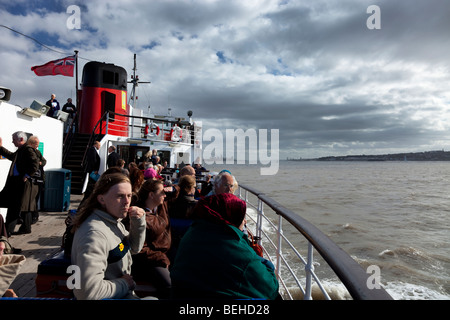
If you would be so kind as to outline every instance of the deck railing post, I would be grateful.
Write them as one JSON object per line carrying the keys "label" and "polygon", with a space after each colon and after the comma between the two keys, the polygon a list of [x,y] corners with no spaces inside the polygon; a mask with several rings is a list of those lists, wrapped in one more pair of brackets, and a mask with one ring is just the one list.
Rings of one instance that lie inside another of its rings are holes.
{"label": "deck railing post", "polygon": [[[258,198],[258,202],[257,207],[258,207],[257,214],[257,223],[256,236],[260,239],[262,238],[262,232],[263,214],[264,214],[263,209],[263,204],[264,204],[262,200]],[[261,240],[259,240],[259,244],[261,244],[260,242]]]}
{"label": "deck railing post", "polygon": [[[106,123],[105,130],[105,134],[108,134],[109,120],[109,112],[106,117]],[[100,132],[101,134],[101,129]]]}
{"label": "deck railing post", "polygon": [[276,263],[276,268],[275,272],[278,278],[280,275],[281,255],[282,253],[282,236],[283,232],[282,227],[282,217],[283,216],[279,215],[278,223],[277,238],[278,236],[277,243]]}
{"label": "deck railing post", "polygon": [[306,279],[305,292],[304,300],[312,300],[312,272],[314,271],[313,258],[313,245],[309,242],[308,241],[308,246],[307,263],[305,266]]}

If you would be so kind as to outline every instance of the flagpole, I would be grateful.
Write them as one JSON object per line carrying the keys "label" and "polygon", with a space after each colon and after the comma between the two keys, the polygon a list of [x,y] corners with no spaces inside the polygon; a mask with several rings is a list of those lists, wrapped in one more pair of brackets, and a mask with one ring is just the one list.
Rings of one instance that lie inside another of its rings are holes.
{"label": "flagpole", "polygon": [[78,111],[78,50],[75,50],[75,72],[76,90],[76,107]]}
{"label": "flagpole", "polygon": [[79,108],[79,104],[78,85],[78,50],[74,50],[75,54],[75,73],[76,73],[75,77],[76,85],[76,89],[75,93],[76,95],[75,99],[76,103],[75,108],[76,106],[76,111],[74,119],[75,128],[75,132],[78,132],[77,124],[78,122]]}

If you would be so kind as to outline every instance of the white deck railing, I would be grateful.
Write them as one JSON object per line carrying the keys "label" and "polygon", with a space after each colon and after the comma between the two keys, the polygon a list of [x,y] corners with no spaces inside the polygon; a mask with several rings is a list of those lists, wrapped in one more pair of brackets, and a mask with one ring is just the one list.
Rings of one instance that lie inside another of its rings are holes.
{"label": "white deck railing", "polygon": [[[313,280],[322,293],[321,299],[331,299],[329,294],[317,275],[315,271],[314,252],[316,250],[343,284],[353,299],[363,299],[384,300],[393,298],[382,288],[378,289],[369,289],[367,285],[368,274],[360,267],[358,263],[354,260],[318,229],[298,215],[287,209],[261,192],[240,184],[238,191],[238,196],[247,203],[247,227],[252,230],[262,246],[264,251],[264,257],[270,260],[275,265],[275,272],[280,282],[280,292],[284,299],[299,299],[312,300]],[[305,258],[292,243],[293,240],[297,243],[306,241]],[[290,233],[289,237],[285,234],[287,229]],[[301,264],[303,268],[297,268]]]}
{"label": "white deck railing", "polygon": [[[182,133],[180,140],[172,141],[170,134],[173,127],[168,120],[156,119],[142,117],[119,115],[115,114],[113,118],[110,114],[106,119],[106,132],[115,132],[116,135],[125,135],[132,139],[150,139],[154,141],[166,141],[191,144],[191,135],[194,132],[185,128],[180,128]],[[149,134],[145,136],[144,132],[147,122],[154,130],[149,130]],[[155,129],[159,127],[159,130]]]}

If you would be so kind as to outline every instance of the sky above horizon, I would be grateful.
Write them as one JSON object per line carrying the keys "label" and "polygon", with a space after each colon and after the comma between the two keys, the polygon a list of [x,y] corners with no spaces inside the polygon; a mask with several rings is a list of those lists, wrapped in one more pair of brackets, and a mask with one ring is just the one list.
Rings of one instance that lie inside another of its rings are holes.
{"label": "sky above horizon", "polygon": [[[450,141],[450,35],[450,2],[445,0],[391,1],[361,0],[317,1],[287,0],[192,0],[52,1],[0,0],[0,24],[25,34],[56,51],[49,50],[28,38],[0,26],[0,85],[13,90],[11,103],[27,107],[34,100],[45,102],[54,92],[61,104],[75,95],[75,78],[60,76],[37,77],[29,68],[79,51],[79,81],[84,63],[91,61],[109,62],[124,67],[130,78],[133,66],[133,54],[137,55],[137,73],[142,81],[152,81],[138,87],[138,108],[157,114],[165,114],[170,106],[174,115],[186,116],[187,110],[192,110],[194,119],[201,120],[205,129],[257,129],[279,130],[280,158],[309,158],[355,154],[378,154],[449,149]],[[80,9],[80,29],[70,28],[67,23],[74,15],[66,10],[73,4]],[[380,10],[379,19],[375,20],[374,12],[366,9],[375,4]],[[379,22],[380,29],[368,29],[368,22]]]}

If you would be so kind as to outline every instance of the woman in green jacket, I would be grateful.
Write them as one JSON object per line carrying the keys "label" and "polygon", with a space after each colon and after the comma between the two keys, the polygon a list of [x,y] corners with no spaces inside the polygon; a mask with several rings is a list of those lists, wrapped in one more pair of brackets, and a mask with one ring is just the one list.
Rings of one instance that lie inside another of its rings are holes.
{"label": "woman in green jacket", "polygon": [[269,261],[258,256],[250,246],[247,235],[243,232],[244,220],[246,212],[246,203],[232,194],[225,193],[207,197],[199,201],[193,212],[194,222],[181,241],[171,272],[172,284],[172,297],[176,299],[274,299],[278,297],[278,282],[274,273],[273,266]]}

